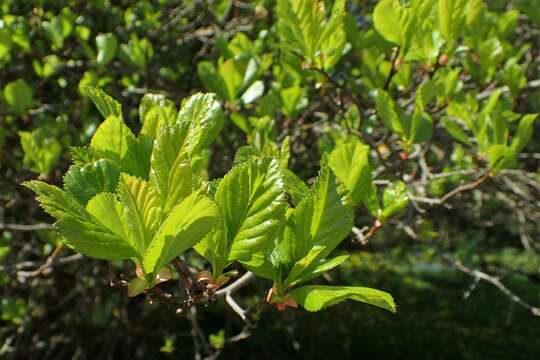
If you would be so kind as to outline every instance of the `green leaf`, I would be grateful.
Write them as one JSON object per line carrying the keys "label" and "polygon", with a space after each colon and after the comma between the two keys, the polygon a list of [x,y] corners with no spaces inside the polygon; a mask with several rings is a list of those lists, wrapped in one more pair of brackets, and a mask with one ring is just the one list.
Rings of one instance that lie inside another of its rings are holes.
{"label": "green leaf", "polygon": [[110,96],[100,89],[90,86],[85,88],[86,93],[90,98],[103,117],[107,118],[112,115],[122,120],[122,113],[121,104],[115,100]]}
{"label": "green leaf", "polygon": [[67,245],[76,251],[91,257],[110,260],[131,258],[137,255],[136,251],[126,242],[105,228],[103,225],[93,218],[78,201],[66,192],[57,187],[38,181],[30,181],[22,184],[35,192],[42,207],[52,216],[58,219],[55,225]]}
{"label": "green leaf", "polygon": [[251,254],[265,249],[276,239],[282,227],[286,206],[283,181],[279,166],[275,159],[250,160],[233,168],[220,182],[216,190],[215,199],[221,210],[227,229],[227,236],[231,244],[230,260],[246,258]]}
{"label": "green leaf", "polygon": [[212,229],[219,217],[219,210],[215,203],[207,197],[199,195],[198,193],[193,193],[182,201],[170,212],[157,231],[144,257],[143,263],[144,271],[148,274],[152,274],[168,263],[173,259],[184,251],[192,247],[197,243]]}
{"label": "green leaf", "polygon": [[135,137],[131,131],[119,117],[112,115],[107,117],[103,123],[101,123],[92,137],[90,146],[96,150],[110,151],[116,154],[121,158],[124,157],[128,150],[129,144],[135,142]]}
{"label": "green leaf", "polygon": [[385,126],[394,132],[401,137],[405,137],[406,131],[404,126],[396,109],[395,104],[393,100],[387,92],[381,89],[377,89],[375,96],[377,113],[381,119]]}
{"label": "green leaf", "polygon": [[354,205],[361,203],[367,194],[371,185],[371,168],[369,162],[369,157],[370,147],[355,139],[349,141],[340,143],[331,153],[329,159],[329,164],[337,178],[345,185],[348,193]]}
{"label": "green leaf", "polygon": [[407,194],[408,190],[406,184],[401,181],[396,182],[392,183],[385,189],[383,196],[383,210],[381,220],[385,219],[403,210],[408,204],[409,199]]}
{"label": "green leaf", "polygon": [[342,56],[344,51],[346,40],[343,24],[343,19],[345,12],[345,0],[335,1],[328,18],[324,2],[316,0],[299,1],[295,0],[278,0],[276,9],[278,16],[278,32],[286,52],[299,55],[311,65],[327,70],[332,69]]}
{"label": "green leaf", "polygon": [[141,130],[141,134],[145,134],[152,138],[156,137],[162,127],[175,124],[176,123],[177,111],[175,104],[171,100],[167,99],[164,95],[147,93],[142,97],[139,107],[139,120],[143,126]]}
{"label": "green leaf", "polygon": [[91,215],[104,227],[118,237],[130,245],[133,249],[137,249],[139,246],[135,243],[130,243],[131,239],[128,235],[128,230],[126,222],[124,218],[124,207],[115,194],[103,192],[94,196],[88,203],[86,207],[87,212]]}
{"label": "green leaf", "polygon": [[439,30],[442,35],[448,42],[450,47],[453,47],[458,36],[463,27],[467,14],[465,10],[468,0],[439,0],[439,10],[438,14],[439,22]]}
{"label": "green leaf", "polygon": [[386,40],[398,44],[401,42],[401,38],[400,27],[398,26],[401,12],[401,8],[399,1],[391,0],[380,0],[374,8],[373,16],[373,20],[375,28]]}
{"label": "green leaf", "polygon": [[101,66],[105,65],[111,61],[114,57],[116,53],[118,45],[118,41],[116,36],[110,32],[105,34],[101,34],[97,36],[95,40],[98,51],[97,57],[96,58],[96,62]]}
{"label": "green leaf", "polygon": [[207,61],[202,61],[197,64],[197,72],[199,77],[203,83],[206,89],[207,89],[218,94],[219,97],[225,100],[229,98],[228,92],[227,85],[219,73],[215,66],[211,62]]}
{"label": "green leaf", "polygon": [[130,137],[127,138],[128,149],[121,161],[120,160],[122,171],[145,180],[149,179],[151,156],[154,143],[152,138],[143,134],[141,134],[138,138]]}
{"label": "green leaf", "polygon": [[220,212],[219,220],[213,231],[207,234],[202,241],[195,245],[195,250],[209,261],[212,267],[212,272],[215,280],[222,274],[225,267],[229,261],[230,244],[227,237],[227,229]]}
{"label": "green leaf", "polygon": [[317,245],[310,249],[310,250],[306,256],[299,260],[295,262],[293,266],[283,284],[285,288],[292,284],[295,280],[301,276],[312,263],[316,261],[321,253],[325,248],[322,246]]}
{"label": "green leaf", "polygon": [[64,189],[78,200],[81,204],[85,204],[98,193],[107,192],[114,192],[118,182],[120,171],[114,163],[108,160],[102,159],[83,166],[77,165],[72,165],[64,177]]}
{"label": "green leaf", "polygon": [[324,248],[319,254],[317,259],[321,259],[327,256],[351,231],[353,224],[353,214],[351,209],[344,206],[338,193],[338,183],[333,173],[328,168],[324,168],[314,184],[310,195],[304,198],[298,205],[291,216],[288,227],[294,236],[286,236],[280,245],[284,248],[294,262],[304,258],[316,245]]}
{"label": "green leaf", "polygon": [[260,81],[255,81],[252,85],[248,87],[246,91],[242,94],[241,98],[243,103],[246,104],[250,104],[252,103],[263,95],[264,91],[264,85],[263,81],[258,80]]}
{"label": "green leaf", "polygon": [[534,130],[534,123],[538,115],[539,114],[527,114],[521,118],[519,125],[513,140],[512,139],[511,147],[514,152],[518,153],[522,151],[526,146],[529,142],[532,137]]}
{"label": "green leaf", "polygon": [[29,169],[35,172],[48,175],[54,168],[57,164],[62,151],[62,147],[58,140],[52,135],[54,135],[47,127],[43,126],[35,129],[31,132],[20,131],[19,133],[22,148],[24,152],[23,165]]}
{"label": "green leaf", "polygon": [[517,162],[517,153],[510,146],[498,144],[494,145],[488,147],[487,153],[488,163],[492,170],[499,170],[514,167]]}
{"label": "green leaf", "polygon": [[329,259],[323,259],[318,262],[314,263],[299,276],[295,280],[290,283],[293,287],[297,284],[308,281],[320,276],[334,268],[338,266],[342,263],[349,258],[350,255],[342,255]]}
{"label": "green leaf", "polygon": [[411,144],[414,143],[420,143],[429,140],[431,137],[433,129],[433,122],[430,116],[426,113],[422,111],[415,111],[412,116],[406,130],[407,132],[407,138]]}
{"label": "green leaf", "polygon": [[121,174],[118,184],[117,192],[119,196],[119,199],[125,209],[124,214],[128,229],[129,239],[129,243],[136,244],[139,254],[144,254],[154,235],[161,221],[161,212],[159,196],[157,192],[149,182],[125,174]]}
{"label": "green leaf", "polygon": [[214,141],[223,127],[224,119],[223,112],[219,103],[216,99],[215,94],[209,94],[197,93],[183,102],[182,107],[178,114],[177,122],[181,123],[188,122],[189,128],[186,138],[186,149],[190,155],[197,153],[206,148]]}
{"label": "green leaf", "polygon": [[293,201],[297,204],[306,196],[309,194],[309,188],[303,180],[298,177],[295,173],[286,168],[282,168],[283,178],[287,194],[288,193],[292,197]]}
{"label": "green leaf", "polygon": [[35,102],[33,96],[33,92],[29,85],[22,79],[18,79],[14,81],[7,84],[4,89],[4,96],[6,101],[8,105],[16,114],[20,115],[25,113],[25,112],[33,107]]}
{"label": "green leaf", "polygon": [[315,285],[311,286],[305,286],[295,289],[290,293],[290,297],[308,311],[318,311],[341,302],[348,299],[358,301],[377,306],[395,313],[396,311],[396,306],[391,295],[385,292],[376,289],[363,287],[339,286],[332,286]]}
{"label": "green leaf", "polygon": [[443,120],[443,125],[446,130],[453,138],[470,147],[472,147],[472,144],[469,139],[466,133],[465,132],[458,123],[452,120],[448,117],[444,117]]}
{"label": "green leaf", "polygon": [[184,149],[187,133],[188,135],[188,123],[184,122],[171,127],[165,127],[161,129],[160,133],[154,143],[154,148],[152,152],[150,177],[158,190],[160,195],[162,207],[163,207],[165,214],[190,193],[192,189],[191,174],[191,167],[189,161],[188,155]]}

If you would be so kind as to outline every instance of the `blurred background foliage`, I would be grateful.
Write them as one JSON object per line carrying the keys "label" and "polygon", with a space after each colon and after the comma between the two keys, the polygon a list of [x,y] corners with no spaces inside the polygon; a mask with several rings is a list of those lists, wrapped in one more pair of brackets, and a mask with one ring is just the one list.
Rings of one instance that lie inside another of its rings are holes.
{"label": "blurred background foliage", "polygon": [[[1,0],[0,5],[0,289],[0,358],[82,359],[105,358],[171,358],[194,357],[193,322],[171,316],[166,307],[141,297],[128,299],[122,289],[109,286],[110,280],[134,271],[121,261],[112,266],[62,251],[64,262],[36,272],[60,241],[48,225],[51,221],[37,206],[32,195],[18,184],[37,177],[59,185],[69,162],[69,147],[86,144],[102,119],[85,93],[85,85],[98,86],[122,103],[127,123],[138,131],[137,110],[141,97],[148,92],[164,94],[176,103],[195,91],[213,91],[222,99],[229,121],[207,158],[209,177],[222,176],[234,161],[234,154],[270,153],[288,136],[291,152],[290,167],[308,183],[316,174],[321,160],[350,128],[360,129],[391,169],[374,167],[380,183],[402,179],[418,197],[440,198],[478,172],[479,164],[499,165],[501,156],[482,150],[482,139],[447,119],[481,117],[486,107],[515,134],[522,114],[534,114],[540,110],[540,37],[540,2],[533,0],[489,0],[469,23],[458,28],[454,46],[429,29],[418,26],[413,44],[422,44],[399,54],[404,45],[380,28],[373,28],[375,0],[348,0],[340,29],[326,46],[327,58],[303,48],[302,57],[294,55],[300,45],[283,35],[286,16],[273,1],[196,0],[192,1],[69,1]],[[539,180],[540,142],[534,137],[501,175],[443,205],[405,203],[405,208],[367,241],[354,235],[337,250],[356,254],[323,281],[378,287],[393,294],[400,310],[396,316],[361,305],[348,304],[318,313],[280,312],[269,308],[256,315],[260,321],[248,339],[232,343],[228,339],[242,327],[222,302],[198,310],[198,320],[210,353],[219,353],[225,358],[351,358],[355,357],[422,358],[531,358],[540,352],[540,320],[489,283],[479,281],[453,266],[458,262],[500,278],[511,291],[529,304],[540,304],[540,189]],[[432,81],[429,111],[432,121],[429,139],[403,136],[381,126],[376,113],[390,105],[373,90],[383,87],[403,109],[418,100],[419,85]],[[270,284],[255,283],[240,291],[244,304],[257,304]],[[447,175],[431,178],[420,191],[412,175],[422,160],[428,162],[433,173]],[[373,215],[360,209],[355,223],[358,229],[372,225]],[[206,266],[194,253],[186,261],[199,268]],[[409,163],[402,158],[417,153],[424,154]],[[332,1],[322,1],[330,10]]]}

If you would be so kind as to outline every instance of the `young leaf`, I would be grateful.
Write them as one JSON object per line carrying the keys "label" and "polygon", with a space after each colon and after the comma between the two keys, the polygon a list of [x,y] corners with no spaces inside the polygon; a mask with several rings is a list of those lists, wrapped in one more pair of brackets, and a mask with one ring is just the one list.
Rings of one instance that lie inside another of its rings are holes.
{"label": "young leaf", "polygon": [[219,217],[219,210],[215,203],[208,198],[197,193],[193,193],[182,201],[170,212],[157,231],[144,256],[143,267],[146,274],[152,274],[168,263],[174,258],[184,251],[192,247],[197,243],[212,229]]}
{"label": "young leaf", "polygon": [[177,110],[175,105],[172,101],[167,99],[164,95],[147,93],[142,97],[139,107],[139,120],[142,125],[141,134],[144,134],[152,138],[156,137],[162,127],[175,124],[177,116]]}
{"label": "young leaf", "polygon": [[354,205],[361,203],[367,194],[371,185],[371,168],[369,162],[369,146],[363,144],[359,141],[354,139],[347,142],[343,142],[336,147],[330,155],[329,164],[337,178],[345,185],[349,195]]}
{"label": "young leaf", "polygon": [[318,262],[314,263],[301,274],[295,280],[291,282],[291,286],[313,279],[325,273],[338,266],[342,263],[349,258],[350,255],[343,255],[328,259],[323,259]]}
{"label": "young leaf", "polygon": [[323,168],[312,189],[311,194],[302,200],[291,215],[290,228],[295,237],[286,237],[280,245],[285,248],[293,261],[297,261],[305,257],[316,245],[325,248],[317,255],[317,260],[326,257],[351,231],[353,224],[353,217],[352,210],[344,206],[338,193],[338,185],[335,176],[328,168]]}
{"label": "young leaf", "polygon": [[137,249],[138,245],[135,243],[130,243],[131,239],[128,235],[128,231],[126,222],[124,218],[124,212],[125,210],[115,194],[103,192],[93,197],[88,203],[86,207],[87,212],[95,218],[105,228],[130,245],[133,249]]}
{"label": "young leaf", "polygon": [[295,173],[286,168],[282,168],[283,178],[286,190],[286,191],[293,199],[294,203],[298,204],[303,198],[309,194],[309,188],[303,180],[298,177]]}
{"label": "young leaf", "polygon": [[384,124],[388,128],[394,132],[401,137],[405,137],[406,131],[404,125],[401,120],[396,108],[395,104],[393,100],[387,92],[381,89],[377,89],[375,96],[377,112]]}
{"label": "young leaf", "polygon": [[135,142],[135,137],[131,131],[119,117],[112,115],[107,117],[105,121],[98,127],[91,140],[91,147],[98,150],[110,151],[116,154],[121,158],[126,154],[130,143]]}
{"label": "young leaf", "polygon": [[128,148],[124,156],[120,161],[121,165],[122,171],[145,180],[149,180],[150,167],[150,163],[153,145],[154,143],[152,138],[141,133],[138,138],[129,137],[127,142]]}
{"label": "young leaf", "polygon": [[191,167],[189,161],[188,155],[184,149],[189,124],[186,122],[170,127],[163,127],[154,143],[154,148],[152,152],[150,177],[158,190],[161,198],[161,203],[165,213],[174,207],[177,203],[191,192]]}
{"label": "young leaf", "polygon": [[130,244],[137,244],[138,254],[144,254],[156,231],[161,219],[161,211],[159,197],[158,193],[149,182],[125,174],[121,174],[118,184],[118,191],[119,199],[125,209],[124,214],[128,228],[129,240]]}
{"label": "young leaf", "polygon": [[408,204],[409,200],[407,194],[408,190],[406,184],[401,181],[396,182],[391,184],[385,189],[383,196],[383,206],[382,219],[385,219],[399,212],[405,208]]}
{"label": "young leaf", "polygon": [[315,285],[311,286],[304,286],[291,291],[290,296],[295,302],[299,304],[305,309],[309,311],[318,311],[341,302],[348,299],[358,301],[377,306],[395,313],[396,311],[396,306],[391,295],[385,292],[376,289],[363,287],[339,286],[332,286]]}
{"label": "young leaf", "polygon": [[22,184],[35,192],[41,205],[47,212],[58,220],[55,225],[67,245],[76,251],[95,258],[112,260],[117,259],[125,259],[137,256],[136,251],[126,242],[105,228],[88,213],[85,208],[74,199],[71,195],[57,187],[38,181],[32,181]]}
{"label": "young leaf", "polygon": [[284,221],[284,215],[286,207],[283,182],[279,166],[275,159],[250,160],[233,168],[219,183],[215,196],[215,200],[221,210],[227,229],[227,236],[231,244],[230,260],[246,258],[251,254],[267,248],[276,239]]}
{"label": "young leaf", "polygon": [[101,159],[92,163],[83,166],[77,165],[72,165],[64,177],[64,189],[78,200],[81,204],[85,204],[98,193],[107,192],[114,192],[116,188],[120,172],[117,166],[109,160]]}
{"label": "young leaf", "polygon": [[110,96],[100,89],[90,86],[85,89],[87,94],[104,118],[107,118],[112,115],[122,120],[122,115],[121,104],[119,103]]}
{"label": "young leaf", "polygon": [[178,114],[177,122],[181,123],[188,122],[189,128],[186,138],[186,149],[190,155],[194,154],[207,147],[214,141],[223,127],[224,119],[223,113],[220,105],[216,98],[215,94],[209,94],[197,93],[183,102],[182,107]]}

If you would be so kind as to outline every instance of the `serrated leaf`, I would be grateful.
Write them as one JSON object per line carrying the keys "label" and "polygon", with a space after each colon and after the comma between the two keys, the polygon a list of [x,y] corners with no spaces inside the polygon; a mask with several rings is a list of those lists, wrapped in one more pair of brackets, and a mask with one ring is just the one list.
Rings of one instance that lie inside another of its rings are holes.
{"label": "serrated leaf", "polygon": [[319,311],[323,309],[349,299],[362,302],[383,308],[394,313],[396,312],[396,306],[391,295],[385,292],[376,289],[363,287],[341,286],[332,286],[315,285],[311,286],[305,286],[295,289],[290,293],[290,297],[308,311]]}
{"label": "serrated leaf", "polygon": [[385,219],[403,210],[408,204],[409,199],[407,194],[408,190],[407,185],[401,181],[396,181],[398,182],[391,183],[385,190],[383,194],[383,208],[382,215],[381,219]]}
{"label": "serrated leaf", "polygon": [[324,274],[325,273],[338,266],[342,263],[349,258],[350,255],[342,255],[329,259],[323,259],[316,263],[312,263],[310,267],[308,268],[299,276],[293,281],[291,283],[292,286],[315,278]]}
{"label": "serrated leaf", "polygon": [[131,258],[137,255],[136,251],[126,242],[105,228],[90,215],[80,203],[74,198],[66,192],[57,187],[38,181],[32,181],[22,184],[35,192],[38,196],[38,200],[45,211],[58,220],[55,225],[59,232],[63,237],[68,246],[76,251],[91,257],[110,260]]}
{"label": "serrated leaf", "polygon": [[154,235],[161,221],[161,212],[159,195],[150,183],[141,179],[130,176],[126,174],[121,174],[118,184],[117,192],[120,200],[124,208],[124,214],[127,224],[129,240],[130,244],[137,244],[138,254],[144,254]]}
{"label": "serrated leaf", "polygon": [[118,200],[116,194],[104,192],[96,195],[89,201],[86,207],[87,212],[95,218],[105,228],[130,245],[133,249],[137,249],[138,245],[135,243],[130,243],[130,238],[128,235],[128,231],[126,222],[124,218],[124,214],[125,210],[121,202]]}
{"label": "serrated leaf", "polygon": [[77,165],[72,165],[64,177],[64,189],[78,200],[81,204],[85,204],[98,193],[107,192],[114,192],[116,188],[120,172],[117,166],[109,160],[102,159],[83,166]]}
{"label": "serrated leaf", "polygon": [[219,217],[219,209],[208,197],[202,196],[197,193],[193,193],[182,201],[170,212],[157,231],[145,254],[143,262],[144,271],[148,274],[152,274],[170,261],[184,251],[192,247],[197,243],[212,229]]}
{"label": "serrated leaf", "polygon": [[361,203],[365,198],[371,185],[371,167],[369,163],[369,155],[370,147],[355,139],[339,144],[331,153],[329,159],[329,164],[337,178],[344,184],[351,199],[354,205]]}
{"label": "serrated leaf", "polygon": [[278,162],[273,159],[260,159],[258,160],[250,160],[233,168],[219,183],[215,196],[215,200],[221,210],[227,229],[227,235],[231,243],[231,252],[229,256],[229,260],[246,258],[251,254],[267,248],[275,240],[283,224],[286,205],[284,193],[284,186]]}
{"label": "serrated leaf", "polygon": [[196,244],[194,248],[198,253],[204,257],[211,263],[214,279],[217,279],[222,274],[225,267],[229,261],[228,258],[229,257],[230,245],[227,236],[227,231],[226,226],[221,215],[214,229],[203,238],[203,240]]}
{"label": "serrated leaf", "polygon": [[282,169],[284,184],[285,184],[286,192],[292,197],[293,201],[297,204],[306,196],[309,194],[309,188],[303,180],[299,178],[296,174],[288,169],[284,168]]}
{"label": "serrated leaf", "polygon": [[289,273],[283,284],[283,287],[287,287],[290,285],[305,272],[308,267],[317,259],[318,259],[320,254],[325,248],[317,245],[310,249],[307,255],[300,260],[296,261]]}
{"label": "serrated leaf", "polygon": [[170,127],[163,127],[154,143],[151,160],[151,178],[159,192],[163,209],[165,213],[172,209],[176,204],[190,193],[192,188],[191,176],[191,168],[187,151],[184,147],[189,128],[189,124],[186,122]]}
{"label": "serrated leaf", "polygon": [[163,95],[159,94],[152,94],[148,93],[143,96],[139,106],[139,120],[143,126],[140,133],[148,136],[152,138],[156,137],[162,127],[172,125],[176,123],[177,111],[175,104]]}
{"label": "serrated leaf", "polygon": [[213,142],[220,132],[224,122],[224,118],[220,103],[216,99],[215,94],[209,94],[197,93],[183,102],[182,107],[178,114],[177,123],[183,123],[187,122],[189,126],[185,145],[187,150],[190,155],[194,154],[209,146]]}
{"label": "serrated leaf", "polygon": [[137,138],[128,137],[128,149],[120,162],[122,167],[122,171],[145,180],[149,179],[151,163],[151,156],[154,142],[152,138],[143,134],[142,134]]}
{"label": "serrated leaf", "polygon": [[328,18],[324,2],[316,0],[299,1],[295,0],[278,0],[276,9],[278,16],[278,32],[286,52],[299,55],[311,65],[327,70],[333,67],[339,60],[343,54],[346,40],[343,25],[343,17],[345,13],[345,1],[341,0],[335,1]]}
{"label": "serrated leaf", "polygon": [[298,205],[291,216],[290,225],[294,238],[285,238],[281,245],[286,248],[292,260],[297,261],[305,256],[316,246],[321,246],[325,249],[319,253],[318,260],[326,257],[351,231],[353,224],[353,214],[351,209],[344,206],[339,195],[337,180],[329,168],[324,168],[314,184],[310,195],[304,198]]}
{"label": "serrated leaf", "polygon": [[85,88],[87,94],[104,118],[107,118],[112,115],[122,120],[122,113],[121,104],[115,100],[110,96],[100,89],[92,86],[89,86]]}
{"label": "serrated leaf", "polygon": [[405,128],[396,109],[395,104],[393,100],[387,92],[381,89],[377,89],[375,97],[377,113],[387,128],[391,130],[401,137],[404,137],[406,133]]}
{"label": "serrated leaf", "polygon": [[119,117],[111,115],[107,117],[105,121],[98,127],[91,140],[91,147],[98,150],[110,151],[116,154],[121,158],[127,153],[130,143],[135,142],[135,137],[131,131]]}

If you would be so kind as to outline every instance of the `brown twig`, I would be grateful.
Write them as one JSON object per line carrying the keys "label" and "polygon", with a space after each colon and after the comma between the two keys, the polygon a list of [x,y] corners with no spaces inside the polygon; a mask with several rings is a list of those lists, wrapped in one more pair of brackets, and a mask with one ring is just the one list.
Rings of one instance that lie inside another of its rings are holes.
{"label": "brown twig", "polygon": [[401,48],[398,46],[392,60],[391,67],[390,71],[383,87],[383,88],[386,92],[389,88],[392,80],[394,76],[397,72],[397,62]]}

